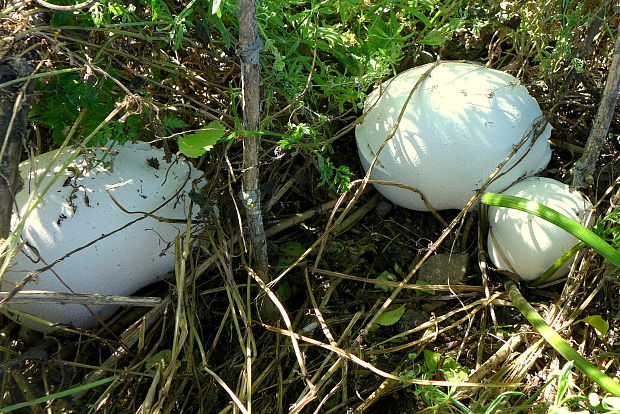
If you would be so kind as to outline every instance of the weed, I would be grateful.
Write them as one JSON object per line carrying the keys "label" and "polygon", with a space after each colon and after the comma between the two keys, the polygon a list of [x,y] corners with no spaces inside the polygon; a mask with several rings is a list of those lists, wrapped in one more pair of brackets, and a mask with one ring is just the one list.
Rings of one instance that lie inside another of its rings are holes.
{"label": "weed", "polygon": [[[37,81],[38,100],[33,103],[29,116],[31,121],[43,124],[50,128],[54,144],[58,146],[63,142],[68,129],[73,125],[81,111],[87,112],[79,126],[77,137],[85,137],[97,127],[115,107],[116,102],[124,97],[114,88],[115,84],[110,80],[106,78],[94,84],[83,80],[77,73],[61,73],[47,82]],[[94,146],[103,145],[110,140],[122,143],[136,138],[142,125],[140,117],[134,114],[126,117],[123,123],[117,120],[108,123],[95,135],[90,144]]]}

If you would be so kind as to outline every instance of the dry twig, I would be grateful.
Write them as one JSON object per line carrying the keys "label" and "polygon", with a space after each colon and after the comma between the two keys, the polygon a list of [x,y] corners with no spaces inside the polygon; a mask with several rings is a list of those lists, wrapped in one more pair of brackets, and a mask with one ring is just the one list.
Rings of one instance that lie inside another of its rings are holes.
{"label": "dry twig", "polygon": [[[573,170],[573,177],[572,186],[577,188],[582,187],[586,187],[594,182],[593,174],[600,152],[601,148],[605,141],[614,113],[618,97],[618,93],[620,88],[620,33],[616,38],[612,64],[610,68],[602,98],[587,141],[584,153],[581,158],[577,161]],[[615,6],[616,14],[620,14],[620,6]]]}
{"label": "dry twig", "polygon": [[[244,128],[248,131],[258,131],[260,127],[260,72],[259,53],[262,47],[262,41],[257,32],[256,9],[256,0],[240,0],[239,5],[239,54],[241,61],[241,72]],[[246,212],[247,225],[250,235],[252,256],[255,262],[253,266],[264,281],[268,281],[267,245],[262,216],[259,183],[259,154],[260,142],[259,135],[248,135],[243,137],[243,187],[241,196]]]}

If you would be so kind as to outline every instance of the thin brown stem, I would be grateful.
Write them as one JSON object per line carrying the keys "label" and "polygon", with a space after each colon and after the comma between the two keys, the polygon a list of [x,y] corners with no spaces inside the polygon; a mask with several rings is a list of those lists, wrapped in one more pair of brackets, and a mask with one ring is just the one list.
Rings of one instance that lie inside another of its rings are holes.
{"label": "thin brown stem", "polygon": [[[21,185],[18,167],[23,141],[27,131],[27,118],[29,110],[29,95],[32,91],[32,84],[28,82],[24,84],[16,84],[10,87],[0,89],[0,134],[2,141],[0,148],[0,238],[7,238],[10,232],[10,222],[14,197]],[[0,67],[6,78],[16,79],[30,74],[32,68],[24,59],[7,59],[2,62]]]}
{"label": "thin brown stem", "polygon": [[[243,113],[244,128],[248,131],[258,131],[260,126],[260,72],[259,53],[262,47],[262,41],[258,35],[256,16],[256,0],[240,0],[239,5],[240,10],[239,21],[239,53],[241,63]],[[260,139],[259,134],[243,136],[243,180],[241,197],[246,211],[246,224],[249,232],[251,253],[253,260],[252,266],[264,282],[268,280],[267,246],[262,216],[259,183],[259,160]]]}
{"label": "thin brown stem", "polygon": [[608,133],[610,124],[614,114],[620,88],[620,33],[616,38],[612,64],[610,68],[602,98],[589,135],[584,152],[582,156],[575,165],[573,172],[573,176],[572,187],[585,187],[594,183],[593,174],[600,152]]}

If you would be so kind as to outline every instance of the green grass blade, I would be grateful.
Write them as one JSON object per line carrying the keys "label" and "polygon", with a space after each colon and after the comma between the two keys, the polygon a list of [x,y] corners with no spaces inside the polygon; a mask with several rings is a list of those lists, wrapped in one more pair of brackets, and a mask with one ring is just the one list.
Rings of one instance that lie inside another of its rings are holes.
{"label": "green grass blade", "polygon": [[533,286],[539,286],[543,284],[560,268],[577,253],[577,252],[587,245],[581,242],[574,246],[560,257],[550,268],[537,279],[529,283]]}
{"label": "green grass blade", "polygon": [[484,413],[485,414],[494,414],[495,412],[499,407],[499,404],[503,401],[501,400],[507,399],[513,396],[521,396],[525,395],[521,392],[513,391],[509,391],[511,392],[505,392],[496,397],[489,405],[486,409]]}
{"label": "green grass blade", "polygon": [[0,413],[8,413],[14,411],[18,409],[43,403],[56,399],[64,397],[99,386],[113,381],[119,378],[118,376],[113,376],[111,377],[105,378],[91,383],[72,388],[67,390],[52,394],[29,401],[24,402],[16,404],[0,409]]}
{"label": "green grass blade", "polygon": [[551,328],[522,295],[514,283],[510,281],[505,284],[510,300],[514,305],[550,345],[568,361],[572,361],[577,368],[583,373],[606,390],[615,396],[620,398],[620,384],[609,377],[584,358],[578,353],[556,332]]}
{"label": "green grass blade", "polygon": [[558,226],[576,237],[585,243],[611,262],[616,266],[620,267],[620,253],[614,248],[594,233],[574,220],[556,211],[537,202],[518,197],[493,193],[484,193],[481,197],[481,203],[490,205],[517,209],[534,215],[550,222]]}

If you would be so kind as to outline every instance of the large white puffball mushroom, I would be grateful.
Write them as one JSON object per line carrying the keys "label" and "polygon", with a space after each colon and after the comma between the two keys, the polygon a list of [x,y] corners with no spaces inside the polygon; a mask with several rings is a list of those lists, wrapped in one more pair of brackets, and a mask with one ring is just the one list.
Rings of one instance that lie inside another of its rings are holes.
{"label": "large white puffball mushroom", "polygon": [[[438,65],[415,91],[405,109],[396,132],[379,155],[378,161],[373,168],[371,178],[404,184],[419,189],[435,209],[462,209],[495,169],[543,116],[536,101],[516,78],[508,74],[470,63],[445,62]],[[357,146],[362,165],[367,171],[378,150],[396,123],[402,108],[415,84],[430,66],[424,65],[407,71],[388,81],[369,95],[365,103],[365,118],[356,128]],[[530,149],[530,142],[526,143],[503,169],[506,173],[491,184],[486,191],[500,192],[521,177],[534,174],[547,166],[551,155],[548,139],[552,129],[548,125]],[[377,190],[394,203],[410,209],[426,211],[426,207],[419,195],[409,190],[393,186],[377,185]],[[520,159],[519,165],[510,169]]]}
{"label": "large white puffball mushroom", "polygon": [[[174,239],[185,233],[190,201],[188,194],[192,187],[192,181],[201,174],[187,162],[177,158],[169,164],[164,157],[164,152],[145,144],[129,144],[112,151],[93,150],[84,155],[80,155],[65,168],[61,166],[70,158],[71,150],[62,152],[49,171],[44,173],[55,152],[46,153],[19,164],[24,187],[16,196],[19,216],[15,211],[12,218],[13,229],[28,209],[30,196],[39,194],[51,181],[56,173],[62,170],[60,177],[42,197],[40,202],[26,219],[22,235],[24,246],[14,259],[0,286],[0,290],[9,291],[30,272],[52,263],[66,254],[95,240],[95,243],[73,254],[39,275],[25,286],[24,290],[40,290],[86,294],[129,295],[167,275],[174,270]],[[76,304],[16,304],[9,307],[51,322],[82,328],[94,327],[98,322],[91,312],[105,320],[117,310],[116,306],[87,306]],[[51,330],[43,325],[9,312],[9,316],[23,325],[42,332]],[[116,230],[121,230],[107,237],[100,238]],[[175,221],[169,223],[158,218]],[[141,218],[127,227],[122,227]]]}
{"label": "large white puffball mushroom", "polygon": [[[490,206],[488,212],[490,226],[488,238],[488,249],[491,260],[497,268],[515,273],[521,278],[528,281],[535,280],[551,267],[555,261],[579,242],[577,238],[556,225],[528,213],[514,209]],[[577,191],[571,192],[568,186],[553,179],[537,177],[530,177],[513,185],[501,194],[520,197],[540,203],[582,224],[588,220],[592,206],[589,200]],[[573,261],[569,260],[548,279],[553,280],[565,275]]]}

